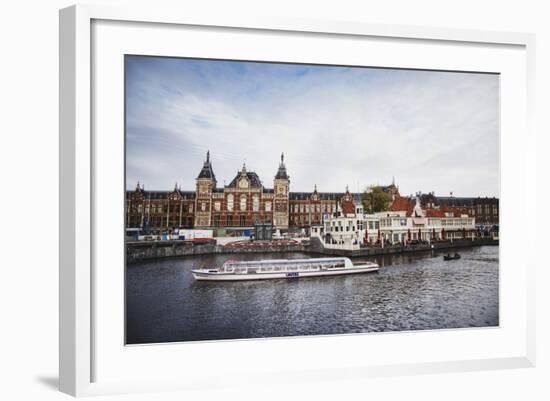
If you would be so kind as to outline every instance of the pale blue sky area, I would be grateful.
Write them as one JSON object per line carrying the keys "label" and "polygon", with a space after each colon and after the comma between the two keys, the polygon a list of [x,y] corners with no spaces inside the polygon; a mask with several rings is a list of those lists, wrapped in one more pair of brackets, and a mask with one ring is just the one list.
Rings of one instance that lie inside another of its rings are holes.
{"label": "pale blue sky area", "polygon": [[208,149],[219,186],[229,183],[245,161],[248,169],[256,171],[266,187],[271,187],[283,151],[291,179],[291,191],[310,191],[316,183],[320,191],[343,191],[347,184],[354,192],[371,184],[389,184],[394,176],[402,194],[435,191],[437,195],[474,196],[499,196],[499,80],[497,75],[346,67],[126,56],[126,132],[127,188],[134,188],[138,180],[151,190],[170,190],[177,183],[184,189],[192,190]]}

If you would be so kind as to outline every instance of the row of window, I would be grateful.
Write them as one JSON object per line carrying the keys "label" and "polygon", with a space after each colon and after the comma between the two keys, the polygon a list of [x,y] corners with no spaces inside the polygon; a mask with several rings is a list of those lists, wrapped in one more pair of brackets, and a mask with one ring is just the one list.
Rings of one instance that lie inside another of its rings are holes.
{"label": "row of window", "polygon": [[297,213],[322,213],[320,212],[327,213],[336,213],[336,204],[328,204],[323,204],[296,204],[290,205],[290,212]]}
{"label": "row of window", "polygon": [[[227,196],[227,211],[234,211],[235,202],[234,198],[235,197],[231,194]],[[247,211],[247,199],[246,195],[242,195],[239,200],[239,211]],[[259,196],[252,196],[252,211],[259,211],[260,207],[260,201]],[[272,209],[272,202],[265,202],[264,206],[265,212],[270,212]],[[221,211],[221,202],[214,202],[214,211]],[[206,205],[206,203],[203,204]]]}
{"label": "row of window", "polygon": [[237,222],[240,227],[246,226],[246,216],[242,215],[237,219],[235,219],[230,215],[226,216],[226,219],[221,219],[219,215],[214,215],[213,218],[213,226],[217,227],[224,226],[231,227],[236,226]]}
{"label": "row of window", "polygon": [[[173,227],[177,226],[184,227],[192,227],[194,222],[192,217],[172,218],[168,220],[163,216],[158,217],[153,217],[149,218],[148,222],[150,227]],[[144,224],[143,220],[139,217],[135,217],[128,220],[128,227],[140,227]]]}
{"label": "row of window", "polygon": [[[356,227],[354,226],[347,226],[343,227],[335,226],[328,230],[326,231],[335,232],[354,232],[356,231]],[[358,230],[362,230],[364,226],[360,225],[360,227],[358,224],[357,229]]]}
{"label": "row of window", "polygon": [[[138,214],[141,214],[143,211],[146,215],[153,214],[161,214],[166,211],[162,204],[158,204],[147,204],[143,205],[139,203],[136,208]],[[185,205],[186,206],[181,205],[181,207],[176,206],[171,208],[172,212],[180,212],[180,209],[184,213],[186,212],[193,213],[193,204]]]}
{"label": "row of window", "polygon": [[[347,225],[340,220],[334,220],[325,224],[327,231],[334,231],[338,232],[349,231],[351,226],[352,227],[351,231],[355,231],[355,227],[356,225],[358,230],[362,230],[365,222],[368,229],[373,230],[383,227],[407,227],[407,219],[381,219],[380,221],[376,221],[348,220]],[[450,219],[428,219],[428,226],[436,226],[440,224],[442,226],[468,226],[473,224],[473,219],[469,218],[454,218]]]}
{"label": "row of window", "polygon": [[310,223],[321,222],[321,216],[319,215],[303,216],[305,215],[299,216],[295,216],[291,215],[289,220],[293,223]]}
{"label": "row of window", "polygon": [[498,206],[495,204],[491,205],[487,204],[483,205],[478,204],[476,208],[477,214],[479,215],[484,214],[486,215],[491,214],[491,210],[493,215],[498,215]]}
{"label": "row of window", "polygon": [[380,226],[383,227],[400,227],[407,226],[407,219],[403,218],[398,218],[400,219],[381,219],[380,222]]}
{"label": "row of window", "polygon": [[465,226],[472,225],[473,223],[473,219],[466,218],[462,218],[458,219],[459,218],[455,218],[453,219],[442,219],[441,221],[441,225],[444,226]]}

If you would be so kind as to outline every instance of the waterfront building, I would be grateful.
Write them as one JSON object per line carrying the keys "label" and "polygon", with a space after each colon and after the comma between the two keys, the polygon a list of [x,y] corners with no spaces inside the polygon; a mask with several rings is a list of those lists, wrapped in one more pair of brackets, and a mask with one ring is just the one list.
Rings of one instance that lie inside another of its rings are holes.
{"label": "waterfront building", "polygon": [[408,198],[397,197],[386,211],[369,214],[363,214],[361,204],[355,204],[355,213],[338,213],[333,216],[328,216],[321,225],[312,228],[312,235],[317,237],[328,247],[352,249],[375,244],[382,246],[396,244],[406,244],[418,242],[428,242],[442,240],[465,239],[472,238],[479,234],[475,224],[475,219],[466,208],[450,208],[445,206],[436,208],[422,208],[420,193],[415,199],[414,203]]}
{"label": "waterfront building", "polygon": [[131,228],[138,227],[150,228],[152,229],[162,227],[172,227],[193,228],[195,204],[195,191],[183,191],[176,185],[172,191],[146,191],[143,185],[138,183],[134,191],[127,191],[126,226]]}
{"label": "waterfront building", "polygon": [[[252,171],[248,171],[245,163],[228,185],[218,188],[208,152],[207,158],[196,180],[196,198],[194,228],[234,228],[249,229],[253,227],[255,222],[274,222],[276,228],[283,229],[288,226],[287,220],[281,219],[280,214],[276,213],[277,209],[287,211],[289,179],[275,178],[274,183],[278,192],[276,197],[273,189],[264,187],[258,175]],[[278,170],[284,169],[283,157],[281,157],[281,165]]]}
{"label": "waterfront building", "polygon": [[[383,190],[391,195],[392,201],[386,211],[372,215],[363,214],[360,193],[352,193],[347,186],[345,192],[321,192],[316,184],[311,192],[290,192],[290,177],[282,154],[273,181],[273,187],[265,187],[256,171],[249,171],[244,163],[228,185],[219,186],[209,152],[208,152],[196,178],[195,191],[183,190],[176,184],[171,191],[150,191],[138,182],[135,189],[126,192],[126,227],[156,232],[170,232],[177,228],[215,229],[215,235],[251,233],[258,226],[271,225],[273,229],[285,232],[292,231],[308,234],[314,229],[319,232],[327,220],[339,227],[348,227],[356,229],[361,224],[366,233],[349,238],[338,231],[341,241],[357,239],[361,243],[372,243],[386,239],[393,242],[402,241],[410,236],[410,240],[427,238],[427,231],[435,228],[438,233],[446,226],[452,228],[446,219],[465,215],[475,218],[476,223],[481,225],[498,224],[499,213],[498,198],[486,198],[436,197],[433,193],[420,194],[416,197],[402,197],[394,180],[387,186],[382,186]],[[417,198],[425,216],[412,216]],[[363,215],[361,223],[352,224],[352,219],[359,214]],[[406,226],[401,220],[414,218],[419,222],[425,219],[427,225],[407,220]],[[359,206],[362,212],[357,212]]]}
{"label": "waterfront building", "polygon": [[446,197],[442,196],[436,196],[432,193],[421,195],[422,206],[432,208],[461,209],[465,209],[476,218],[476,224],[479,226],[484,226],[499,225],[499,200],[495,197],[460,197],[450,196]]}
{"label": "waterfront building", "polygon": [[333,215],[342,208],[346,210],[350,210],[354,209],[356,203],[360,203],[360,194],[356,193],[350,193],[348,188],[343,192],[318,192],[316,184],[312,193],[303,192],[290,192],[290,228],[309,228],[321,224],[327,216]]}
{"label": "waterfront building", "polygon": [[431,201],[422,206],[422,196],[419,192],[414,199],[398,197],[386,211],[378,213],[382,234],[382,239],[391,243],[404,243],[412,241],[428,241],[450,239],[459,239],[470,238],[476,234],[475,217],[468,208],[456,207],[449,207],[445,205],[436,205],[436,197],[428,197]]}
{"label": "waterfront building", "polygon": [[345,208],[360,200],[360,194],[353,194],[349,192],[319,192],[316,185],[312,192],[290,192],[290,180],[282,154],[271,188],[265,187],[256,172],[248,170],[244,164],[228,185],[219,188],[209,151],[196,179],[195,191],[183,191],[176,185],[173,191],[147,191],[139,182],[134,191],[127,191],[126,228],[147,228],[154,231],[171,231],[176,228],[216,229],[221,235],[228,232],[241,233],[252,230],[257,225],[271,224],[274,230],[308,230],[312,225],[321,224],[325,216],[336,213],[341,204]]}

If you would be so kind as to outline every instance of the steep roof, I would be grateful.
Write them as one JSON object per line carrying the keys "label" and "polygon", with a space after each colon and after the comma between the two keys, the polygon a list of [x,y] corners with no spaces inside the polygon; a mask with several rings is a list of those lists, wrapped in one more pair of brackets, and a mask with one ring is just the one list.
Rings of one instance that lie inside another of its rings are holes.
{"label": "steep roof", "polygon": [[204,178],[211,179],[215,181],[216,181],[215,175],[213,171],[212,165],[210,161],[210,154],[208,150],[207,155],[207,157],[199,174],[197,178],[199,179]]}
{"label": "steep roof", "polygon": [[275,179],[289,179],[289,177],[287,173],[285,164],[284,163],[284,154],[281,154],[281,162],[280,162],[278,170],[276,174]]}
{"label": "steep roof", "polygon": [[411,216],[415,205],[411,198],[404,197],[396,197],[394,200],[387,209],[387,211],[395,211],[393,212],[401,211],[405,211],[407,216]]}
{"label": "steep roof", "polygon": [[237,172],[237,174],[230,183],[227,187],[229,187],[236,188],[239,180],[243,175],[247,177],[250,183],[251,188],[252,187],[262,187],[262,184],[260,179],[256,172],[249,171],[251,172],[243,171],[239,171],[241,172]]}
{"label": "steep roof", "polygon": [[[467,215],[471,216],[470,209],[466,207],[450,206],[443,202],[439,207],[423,207],[422,209],[426,217],[433,217],[440,218],[448,216],[453,217],[459,217],[462,215]],[[392,203],[387,210],[390,211],[405,211],[407,216],[412,216],[414,211],[415,203],[412,198],[404,197],[397,197]]]}

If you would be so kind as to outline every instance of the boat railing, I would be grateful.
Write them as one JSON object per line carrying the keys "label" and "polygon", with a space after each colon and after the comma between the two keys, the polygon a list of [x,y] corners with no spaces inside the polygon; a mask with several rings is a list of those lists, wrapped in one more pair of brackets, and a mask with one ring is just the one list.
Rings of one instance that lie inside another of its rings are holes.
{"label": "boat railing", "polygon": [[291,272],[317,270],[322,270],[338,268],[345,268],[348,262],[347,262],[346,258],[327,258],[327,259],[311,262],[307,260],[283,260],[247,262],[247,261],[240,262],[235,260],[225,262],[221,270],[227,273],[234,273],[245,274],[251,272],[279,272],[286,271]]}

